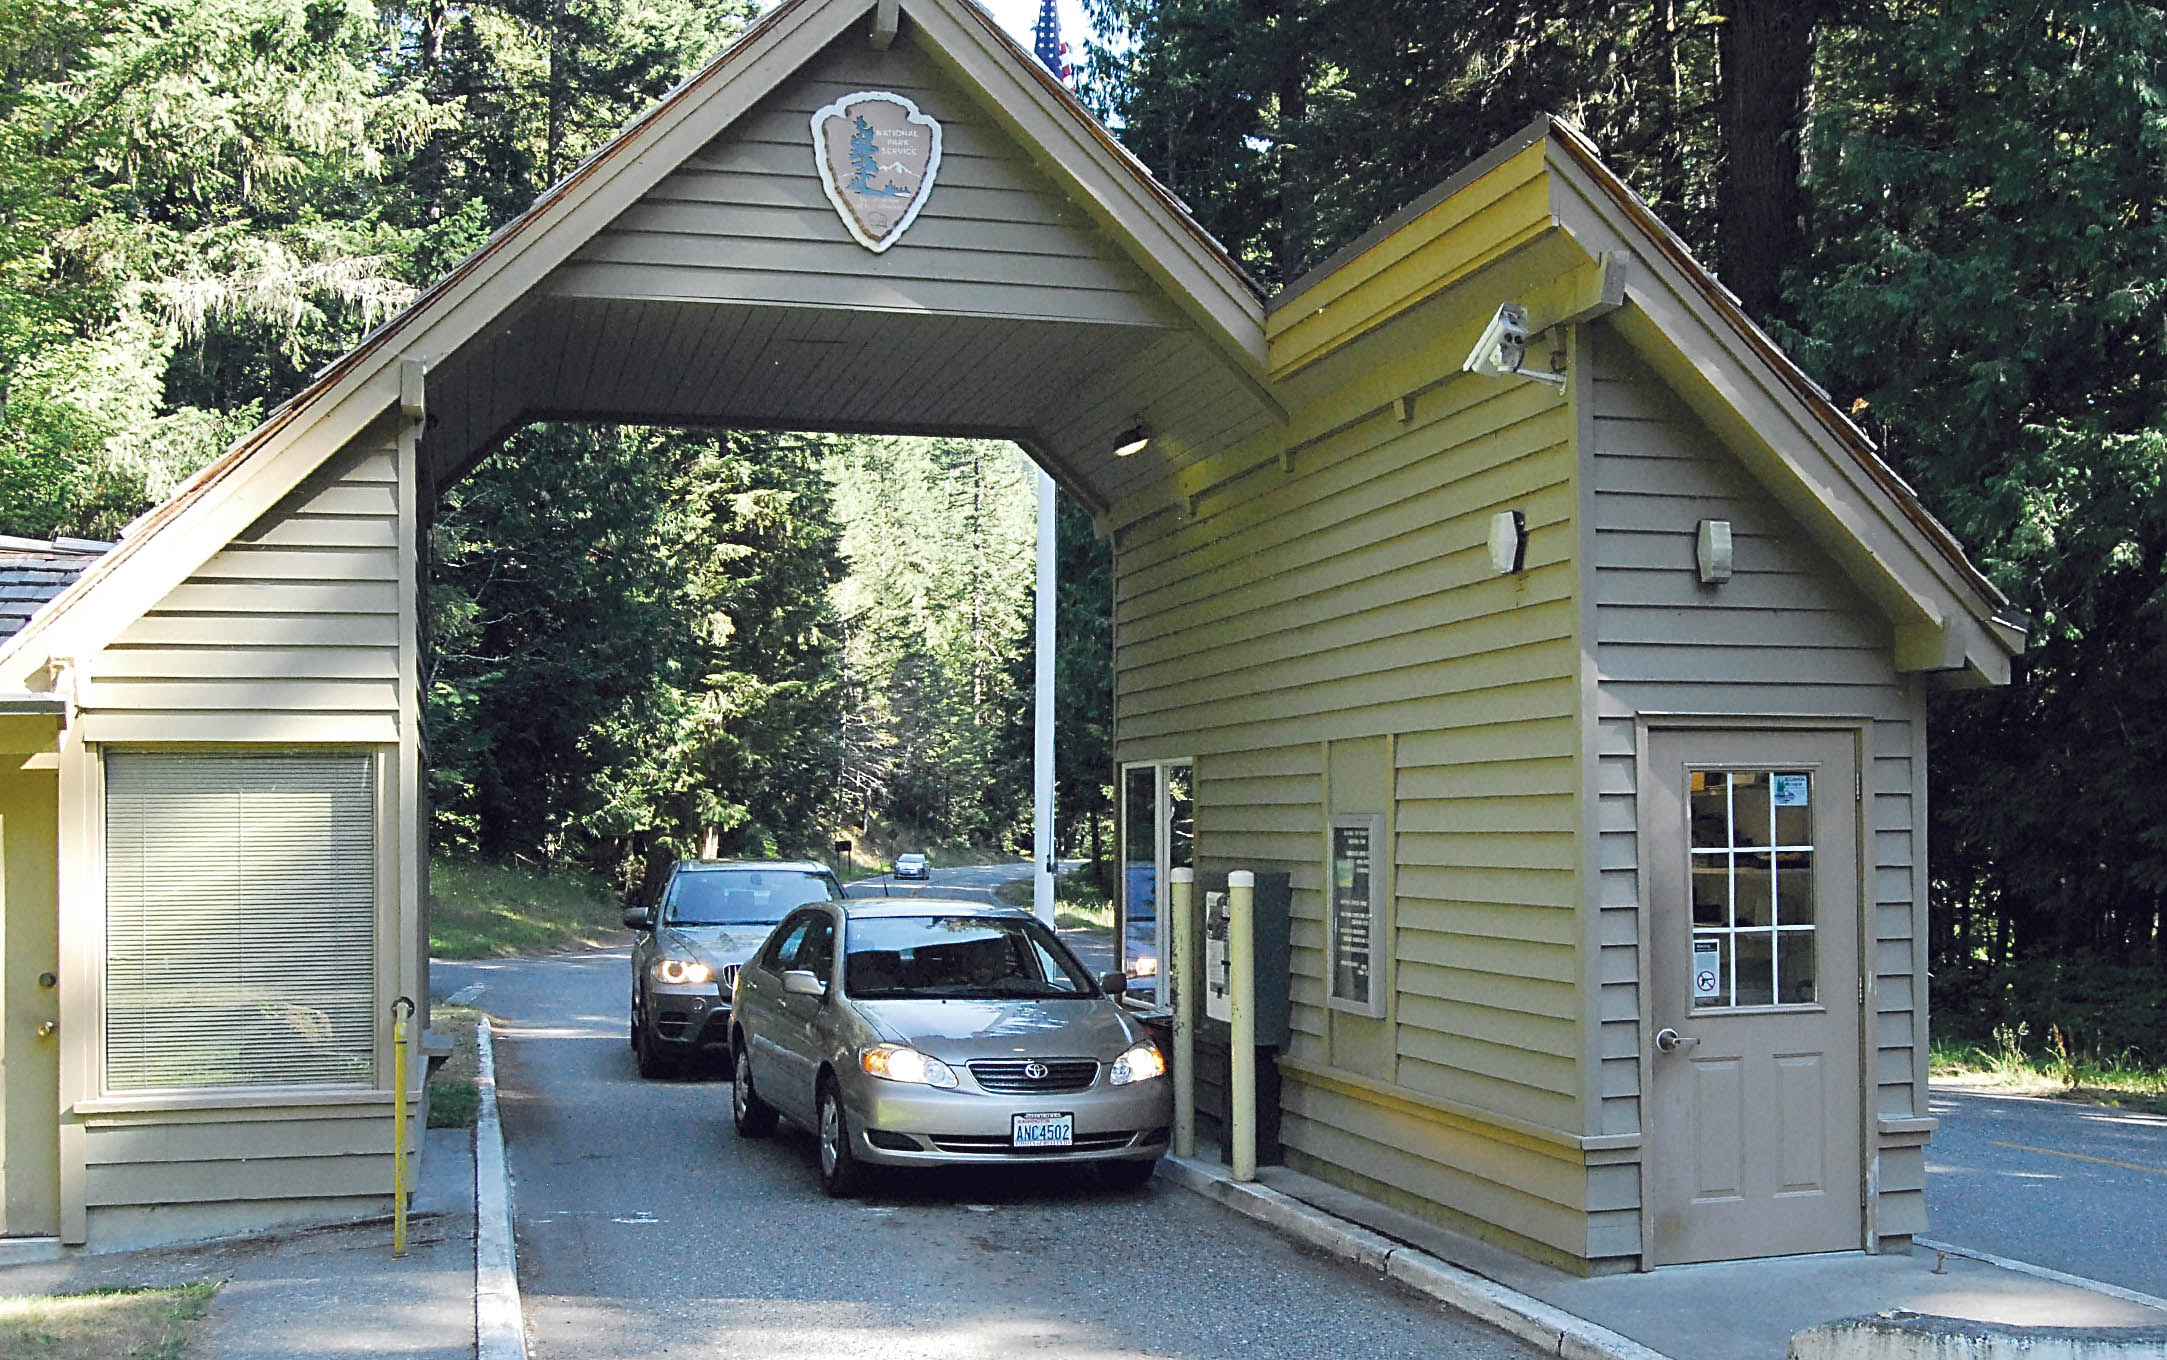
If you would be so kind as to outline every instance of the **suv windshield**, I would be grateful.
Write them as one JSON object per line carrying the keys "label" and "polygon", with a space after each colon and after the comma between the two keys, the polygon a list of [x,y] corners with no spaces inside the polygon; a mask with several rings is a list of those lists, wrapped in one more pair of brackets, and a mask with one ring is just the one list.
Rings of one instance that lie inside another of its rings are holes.
{"label": "suv windshield", "polygon": [[1034,919],[946,916],[942,917],[882,917],[853,920],[848,925],[844,987],[849,996],[866,999],[897,998],[945,999],[1090,997],[1098,993],[1094,982],[1061,942]]}
{"label": "suv windshield", "polygon": [[796,870],[744,869],[704,869],[678,872],[672,879],[663,906],[663,921],[680,926],[775,924],[797,906],[840,898],[833,879],[826,874]]}

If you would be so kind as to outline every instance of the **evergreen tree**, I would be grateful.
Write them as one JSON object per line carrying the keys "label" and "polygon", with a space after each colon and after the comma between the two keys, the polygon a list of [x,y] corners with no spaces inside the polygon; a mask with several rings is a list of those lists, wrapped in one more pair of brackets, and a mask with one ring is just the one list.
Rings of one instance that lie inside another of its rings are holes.
{"label": "evergreen tree", "polygon": [[1817,258],[1793,282],[1798,346],[2004,589],[2037,614],[2029,652],[2011,689],[1935,700],[1933,844],[1937,966],[1946,982],[1978,956],[2002,965],[2089,949],[2120,958],[2142,950],[2167,967],[2160,911],[2167,886],[2167,826],[2155,799],[2167,748],[2167,306],[2167,218],[2158,195],[2167,156],[2167,25],[2157,8],[2115,1],[2012,9],[1979,0],[1945,0],[1936,7],[1897,7],[1843,45],[1816,121]]}

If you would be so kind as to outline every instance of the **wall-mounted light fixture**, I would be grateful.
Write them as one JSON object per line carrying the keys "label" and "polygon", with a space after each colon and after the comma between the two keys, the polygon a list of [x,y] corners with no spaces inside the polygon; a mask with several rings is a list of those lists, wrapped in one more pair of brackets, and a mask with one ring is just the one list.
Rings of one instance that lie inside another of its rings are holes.
{"label": "wall-mounted light fixture", "polygon": [[1149,427],[1139,422],[1116,436],[1114,455],[1118,458],[1129,457],[1139,452],[1147,446],[1153,437]]}
{"label": "wall-mounted light fixture", "polygon": [[1526,535],[1525,516],[1520,510],[1499,511],[1492,517],[1489,538],[1490,559],[1494,570],[1501,575],[1509,575],[1521,571],[1525,565]]}
{"label": "wall-mounted light fixture", "polygon": [[1715,519],[1702,519],[1698,525],[1696,559],[1700,582],[1712,585],[1728,581],[1733,576],[1733,538],[1731,521]]}

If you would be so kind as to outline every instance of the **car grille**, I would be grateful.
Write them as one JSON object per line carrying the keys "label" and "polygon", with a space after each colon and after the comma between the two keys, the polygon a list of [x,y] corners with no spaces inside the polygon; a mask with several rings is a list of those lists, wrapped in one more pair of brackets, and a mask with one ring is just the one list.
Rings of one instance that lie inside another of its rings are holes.
{"label": "car grille", "polygon": [[732,990],[738,978],[741,968],[740,964],[727,964],[722,966],[717,975],[717,979],[720,990],[726,994]]}
{"label": "car grille", "polygon": [[1134,1131],[1102,1134],[1079,1134],[1067,1147],[1013,1147],[1010,1138],[998,1136],[931,1134],[929,1139],[937,1150],[952,1153],[1012,1156],[1049,1155],[1116,1150],[1130,1146],[1137,1139]]}
{"label": "car grille", "polygon": [[1089,1087],[1096,1078],[1099,1063],[1089,1060],[987,1060],[968,1063],[968,1068],[981,1087],[990,1092],[1022,1094],[1060,1093],[1080,1091]]}

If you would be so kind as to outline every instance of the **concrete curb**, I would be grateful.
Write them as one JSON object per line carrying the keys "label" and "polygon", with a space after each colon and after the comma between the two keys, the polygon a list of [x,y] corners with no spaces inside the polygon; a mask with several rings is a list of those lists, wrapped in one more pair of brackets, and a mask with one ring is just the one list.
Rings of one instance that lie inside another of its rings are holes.
{"label": "concrete curb", "polygon": [[1195,1159],[1169,1156],[1162,1161],[1159,1174],[1314,1249],[1393,1279],[1453,1309],[1495,1327],[1564,1360],[1670,1360],[1666,1356],[1624,1336],[1513,1289],[1454,1266],[1422,1250],[1353,1224],[1263,1185],[1234,1181],[1227,1169]]}
{"label": "concrete curb", "polygon": [[487,1019],[477,1024],[479,1109],[475,1135],[476,1213],[475,1248],[475,1331],[477,1360],[527,1360],[521,1304],[516,1272],[516,1250],[511,1212],[511,1195],[496,1094],[492,1035]]}
{"label": "concrete curb", "polygon": [[1977,1261],[2005,1270],[2087,1290],[2096,1293],[2167,1312],[2167,1298],[2161,1298],[2112,1284],[1929,1238],[1914,1238],[1916,1245],[1934,1251]]}

